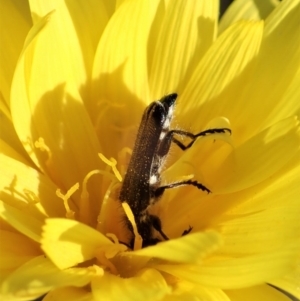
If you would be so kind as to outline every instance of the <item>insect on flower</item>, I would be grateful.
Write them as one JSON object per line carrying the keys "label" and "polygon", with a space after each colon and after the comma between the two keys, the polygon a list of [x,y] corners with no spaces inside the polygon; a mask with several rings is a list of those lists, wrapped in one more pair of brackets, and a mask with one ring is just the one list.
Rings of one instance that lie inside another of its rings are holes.
{"label": "insect on flower", "polygon": [[[161,172],[172,143],[174,143],[183,150],[190,148],[194,143],[198,137],[219,133],[231,133],[230,128],[215,128],[206,130],[199,133],[195,134],[182,130],[170,129],[170,124],[173,117],[177,94],[174,93],[163,97],[161,100],[151,103],[145,110],[139,128],[132,154],[120,193],[119,200],[127,203],[130,207],[134,216],[138,231],[143,240],[143,247],[156,244],[160,241],[169,239],[167,235],[163,232],[161,221],[158,216],[153,215],[149,213],[149,209],[160,199],[166,189],[174,188],[179,186],[190,185],[194,186],[199,189],[210,193],[209,189],[195,180],[186,180],[169,184],[161,187]],[[187,137],[191,141],[186,145],[177,139],[179,137]],[[182,235],[188,234],[192,230],[191,226],[189,229],[184,231]],[[130,247],[133,247],[134,237],[130,243]],[[128,226],[132,231],[132,226],[128,220]],[[157,233],[162,238],[157,238]]]}

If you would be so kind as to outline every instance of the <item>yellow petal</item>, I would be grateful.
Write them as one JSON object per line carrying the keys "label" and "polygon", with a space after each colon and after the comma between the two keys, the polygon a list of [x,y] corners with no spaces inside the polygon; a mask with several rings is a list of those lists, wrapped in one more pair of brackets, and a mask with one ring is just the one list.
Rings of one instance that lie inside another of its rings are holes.
{"label": "yellow petal", "polygon": [[226,291],[226,293],[230,298],[231,301],[251,301],[255,300],[272,301],[290,301],[291,299],[280,292],[274,288],[269,286],[269,285],[264,284],[266,285],[261,285],[247,288],[229,291]]}
{"label": "yellow petal", "polygon": [[152,96],[153,99],[158,99],[167,92],[180,92],[193,71],[195,66],[207,50],[211,45],[216,35],[216,24],[218,16],[218,2],[214,0],[208,2],[202,1],[187,1],[181,0],[179,1],[172,1],[167,5],[165,15],[160,24],[159,32],[155,32],[155,38],[149,44],[149,59],[152,63],[149,82]]}
{"label": "yellow petal", "polygon": [[[30,82],[41,86],[28,86],[29,89],[28,94],[29,98],[35,98],[30,101],[34,104],[47,92],[67,83],[71,86],[75,85],[77,89],[86,82],[86,68],[83,53],[71,15],[65,6],[58,6],[52,13],[45,16],[33,27],[38,28],[40,22],[44,22],[45,18],[49,20],[44,28],[27,47],[26,51],[25,64],[30,59],[31,65],[26,67],[26,73],[22,75],[27,75]],[[47,53],[47,59],[44,58]]]}
{"label": "yellow petal", "polygon": [[237,21],[242,20],[257,20],[266,19],[266,18],[280,2],[277,0],[267,0],[263,1],[247,0],[237,0],[232,2],[223,15],[219,24],[219,34],[223,32],[226,29],[232,24]]}
{"label": "yellow petal", "polygon": [[74,220],[62,219],[56,218],[58,219],[47,219],[43,229],[41,244],[44,251],[59,269],[64,269],[95,257],[96,256],[96,252],[99,248],[107,246],[108,247],[114,244],[104,235],[92,228],[84,224],[78,222]]}
{"label": "yellow petal", "polygon": [[266,208],[262,211],[245,214],[241,209],[239,217],[237,210],[235,212],[231,217],[225,215],[223,219],[231,219],[227,221],[219,221],[220,232],[224,235],[224,244],[220,252],[223,254],[248,254],[268,252],[292,243],[299,240],[300,226],[299,220],[300,210],[299,206],[291,206],[282,204],[274,204],[274,208]]}
{"label": "yellow petal", "polygon": [[36,23],[40,21],[43,17],[56,9],[64,2],[62,0],[42,1],[33,0],[29,0],[31,13],[32,14],[33,22]]}
{"label": "yellow petal", "polygon": [[[17,112],[20,105],[21,109],[17,114],[16,119],[18,122],[14,125],[18,134],[19,138],[24,146],[28,153],[32,152],[32,144],[28,143],[28,138],[32,134],[28,132],[31,126],[31,117],[30,108],[28,108],[27,83],[27,78],[28,77],[24,78],[24,67],[22,63],[24,64],[24,57],[25,56],[21,55],[20,60],[16,68],[14,79],[14,81],[12,84],[11,107],[12,115],[14,111],[14,104],[16,100],[17,102],[16,108]],[[35,38],[44,28],[49,18],[45,18],[35,26],[32,29],[27,37],[26,44],[31,43]],[[20,98],[23,101],[19,101]],[[33,157],[32,153],[31,157]]]}
{"label": "yellow petal", "polygon": [[95,274],[94,271],[83,268],[70,269],[62,271],[58,270],[49,260],[43,256],[39,256],[29,261],[11,274],[2,284],[1,289],[2,295],[7,301],[9,297],[15,300],[32,300],[46,293],[52,289],[57,287],[72,286],[81,287],[87,285]]}
{"label": "yellow petal", "polygon": [[[196,191],[191,195],[183,209],[180,200],[175,199],[175,203],[174,210],[164,218],[164,224],[168,224],[172,225],[173,219],[167,217],[171,215],[176,220],[176,224],[181,225],[181,229],[187,224],[193,226],[194,231],[202,231],[203,228],[210,227],[214,228],[216,227],[230,225],[231,221],[239,229],[248,228],[247,232],[250,238],[252,234],[260,236],[261,235],[271,239],[269,242],[271,247],[282,244],[298,239],[299,227],[299,200],[300,189],[299,184],[300,165],[299,160],[291,160],[285,168],[280,170],[270,178],[259,184],[245,190],[230,195],[206,196],[204,200],[199,199],[199,192]],[[242,242],[246,244],[244,250],[257,248],[259,249],[268,245],[250,242],[247,247],[247,240]],[[243,247],[243,243],[232,240],[232,250],[236,248],[240,252]],[[236,227],[228,236],[231,242],[231,237],[236,235],[243,237],[243,232],[236,231]],[[273,226],[275,224],[281,225],[279,229]],[[263,225],[260,230],[258,225]],[[288,216],[285,221],[285,214]]]}
{"label": "yellow petal", "polygon": [[43,301],[54,301],[52,300],[59,301],[64,301],[68,300],[77,301],[95,301],[91,293],[86,290],[88,289],[73,287],[64,287],[56,289],[55,289],[49,292],[43,299]]}
{"label": "yellow petal", "polygon": [[126,279],[121,277],[106,273],[103,277],[94,278],[92,282],[92,292],[96,300],[100,299],[114,301],[120,301],[118,300],[127,301],[145,301],[160,300],[166,295],[170,292],[170,290],[161,274],[155,270],[149,270],[144,271],[138,276]]}
{"label": "yellow petal", "polygon": [[[253,132],[258,126],[265,127],[289,116],[296,114],[300,105],[298,100],[290,99],[287,103],[283,96],[298,72],[298,88],[300,84],[299,68],[300,70],[300,43],[299,26],[300,2],[287,0],[281,3],[270,15],[266,20],[264,35],[262,44],[257,63],[257,68],[253,75],[251,85],[244,96],[244,100],[255,99],[256,105],[248,105],[243,107],[243,112],[247,111],[251,116],[255,115],[255,123],[251,131]],[[256,114],[258,106],[261,112],[269,112],[269,114]],[[244,115],[240,118],[246,118]],[[280,43],[281,47],[277,47]],[[277,51],[273,51],[276,47]],[[280,81],[277,80],[280,76]]]}
{"label": "yellow petal", "polygon": [[[294,104],[298,104],[297,103],[300,98],[300,91],[299,87],[300,79],[300,67],[297,73],[290,83],[289,87],[288,88],[283,96],[281,107],[281,111],[282,115],[288,116],[290,113],[290,106],[284,105],[290,102]],[[300,117],[300,109],[299,107],[296,113],[299,119]]]}
{"label": "yellow petal", "polygon": [[[300,138],[297,121],[292,117],[281,121],[248,140],[233,151],[219,168],[219,171],[214,171],[214,177],[207,181],[214,182],[212,190],[220,192],[238,191],[249,187],[259,183],[267,179],[283,167],[296,155],[299,150]],[[209,178],[209,163],[207,160],[207,170],[206,177]]]}
{"label": "yellow petal", "polygon": [[[158,0],[144,1],[125,1],[111,18],[101,38],[95,57],[95,61],[93,73],[93,79],[96,80],[94,84],[94,100],[106,98],[109,94],[109,99],[115,103],[122,104],[127,103],[128,99],[133,99],[143,101],[147,103],[150,99],[149,98],[147,66],[147,41],[153,20],[157,9]],[[130,111],[132,116],[134,116],[133,112],[136,108],[133,106]]]}
{"label": "yellow petal", "polygon": [[174,288],[173,294],[168,296],[163,299],[165,301],[179,301],[183,300],[190,301],[198,300],[213,301],[231,301],[225,293],[221,289],[212,287],[206,287],[196,284],[188,282],[182,281],[182,280],[177,282],[175,287]]}
{"label": "yellow petal", "polygon": [[10,98],[10,93],[11,83],[15,67],[23,46],[25,38],[31,26],[31,17],[27,1],[1,1],[0,4],[1,17],[0,30],[1,43],[0,52],[0,71],[1,93],[1,102],[5,103],[9,108]]}
{"label": "yellow petal", "polygon": [[299,262],[297,266],[294,270],[283,277],[282,278],[269,281],[269,283],[289,293],[293,296],[299,299],[300,299],[300,266]]}
{"label": "yellow petal", "polygon": [[[94,56],[99,40],[108,21],[108,14],[105,2],[104,1],[94,0],[84,1],[86,2],[71,1],[67,2],[59,0],[51,1],[42,1],[31,0],[30,5],[33,16],[38,20],[54,10],[58,13],[60,19],[67,23],[62,28],[69,31],[76,31],[76,36],[79,40],[81,51],[83,54],[82,59],[84,60],[87,76],[90,77],[94,60]],[[88,109],[92,114],[95,107],[96,102],[90,97],[88,87],[90,86],[90,82],[86,81],[84,87],[80,87],[80,93],[86,103]],[[70,32],[65,32],[66,36],[70,37]],[[71,19],[72,24],[68,24]]]}
{"label": "yellow petal", "polygon": [[255,254],[255,255],[241,257],[237,255],[231,258],[212,258],[211,260],[207,260],[201,265],[157,265],[156,268],[188,281],[200,284],[206,286],[218,287],[224,289],[235,289],[257,285],[270,280],[278,278],[286,274],[292,269],[294,268],[299,248],[299,244],[294,243],[280,248],[271,252]]}
{"label": "yellow petal", "polygon": [[1,119],[0,144],[1,153],[6,156],[12,158],[21,162],[29,166],[33,165],[28,155],[25,151],[17,136],[12,124],[11,121],[4,117]]}
{"label": "yellow petal", "polygon": [[196,233],[184,236],[178,239],[173,239],[169,241],[163,242],[154,246],[142,249],[135,251],[133,255],[137,255],[146,256],[163,259],[170,261],[179,262],[185,263],[198,261],[205,257],[210,253],[217,249],[221,243],[221,238],[219,234],[213,231],[201,233]]}
{"label": "yellow petal", "polygon": [[[300,46],[299,23],[300,5],[299,1],[288,1],[281,2],[266,20],[264,34],[260,50],[256,59],[254,69],[250,77],[243,76],[235,83],[235,87],[239,86],[238,93],[232,94],[230,98],[226,98],[226,94],[221,95],[222,99],[216,99],[212,105],[223,107],[229,99],[233,99],[232,104],[228,108],[224,108],[223,115],[230,119],[235,118],[235,127],[243,130],[239,135],[242,140],[256,132],[290,116],[296,115],[299,110],[299,102],[295,97],[287,101],[283,96],[287,91],[292,81],[297,75],[298,88],[300,84],[299,68],[300,64]],[[244,122],[246,121],[253,120],[250,126]],[[233,132],[238,132],[235,128]]]}
{"label": "yellow petal", "polygon": [[[92,98],[97,108],[92,115],[92,119],[97,121],[97,125],[99,134],[99,138],[106,154],[116,157],[118,153],[123,147],[128,146],[126,138],[120,140],[120,134],[127,133],[128,128],[136,126],[139,122],[146,103],[154,100],[150,98],[148,83],[148,71],[147,58],[148,38],[157,9],[159,0],[135,0],[131,1],[124,1],[112,16],[100,40],[95,57],[93,73],[92,94]],[[129,139],[132,139],[132,135],[128,135]]]}
{"label": "yellow petal", "polygon": [[[9,157],[0,153],[0,164],[2,168],[2,173],[0,179],[0,190],[6,193],[1,196],[2,201],[10,205],[23,211],[28,216],[34,217],[42,221],[47,216],[61,216],[65,214],[65,210],[63,206],[63,202],[56,196],[55,192],[57,188],[49,179],[49,178],[28,165],[28,164],[24,159],[14,152],[10,152],[10,148],[6,148]],[[15,159],[9,158],[14,157]]]}
{"label": "yellow petal", "polygon": [[296,22],[297,18],[296,17],[298,13],[300,8],[300,4],[299,0],[293,1],[295,0],[287,0],[276,7],[272,12],[266,19],[266,22],[265,35],[268,36],[278,30],[287,30],[286,26],[292,26],[293,23]]}
{"label": "yellow petal", "polygon": [[[79,47],[75,32],[71,30],[71,26],[68,22],[68,30],[61,32],[60,28],[64,27],[64,23],[61,23],[60,15],[54,13],[36,24],[33,29],[34,35],[28,39],[26,49],[18,64],[13,84],[12,97],[12,113],[15,126],[20,139],[33,160],[37,165],[66,190],[85,177],[89,171],[101,168],[101,163],[97,155],[100,147],[93,127],[79,95],[76,85],[80,85],[85,79],[84,65],[82,61],[74,65],[74,61],[80,61],[80,54],[76,59],[68,54],[77,52],[67,47]],[[98,207],[100,195],[98,186],[95,191]],[[43,139],[43,147],[36,145],[39,139]],[[52,53],[48,53],[46,63],[44,53],[50,49]],[[65,39],[64,34],[69,34],[68,39]],[[42,77],[41,70],[46,70]],[[53,43],[57,47],[52,47]]]}
{"label": "yellow petal", "polygon": [[[217,116],[226,116],[231,122],[239,116],[236,113],[232,119],[233,115],[228,113],[231,109],[232,105],[235,101],[235,95],[237,92],[236,79],[243,76],[244,82],[251,70],[249,70],[249,65],[254,58],[258,53],[261,42],[263,30],[263,22],[248,22],[244,21],[235,24],[220,36],[207,52],[196,68],[194,73],[182,94],[179,101],[177,111],[181,113],[178,118],[183,119],[183,124],[190,124],[193,119],[193,128],[200,129],[204,127],[209,121]],[[199,109],[201,106],[201,118],[199,118]]]}
{"label": "yellow petal", "polygon": [[42,221],[35,218],[27,212],[22,211],[0,201],[0,215],[3,220],[4,220],[17,230],[26,236],[37,242],[41,241],[40,240],[40,237],[42,225]]}
{"label": "yellow petal", "polygon": [[[39,245],[23,235],[19,233],[15,233],[10,231],[0,230],[1,243],[0,254],[0,282],[15,269],[17,268],[31,259],[41,254],[41,249],[40,251]],[[22,248],[19,247],[22,246]]]}
{"label": "yellow petal", "polygon": [[210,287],[198,286],[196,285],[194,289],[190,292],[195,296],[197,296],[200,300],[213,301],[217,301],[215,300],[222,301],[231,301],[225,293],[221,289]]}
{"label": "yellow petal", "polygon": [[[4,117],[9,120],[11,119],[11,115],[8,107],[6,102],[5,101],[4,97],[1,97],[0,100],[0,114],[2,115],[0,115],[3,120]],[[1,137],[3,134],[4,133],[1,133]]]}
{"label": "yellow petal", "polygon": [[293,161],[292,159],[285,168],[280,170],[266,181],[245,191],[232,195],[235,201],[238,206],[231,206],[230,210],[230,214],[237,215],[241,214],[256,213],[267,209],[284,207],[288,210],[299,205],[299,195],[300,191],[299,182],[299,177],[300,169],[299,158],[295,157]]}
{"label": "yellow petal", "polygon": [[[28,138],[33,134],[29,130],[31,126],[31,114],[27,104],[28,100],[27,89],[27,77],[24,77],[25,72],[23,64],[24,64],[24,52],[20,57],[19,61],[16,67],[15,73],[12,85],[11,98],[11,110],[13,116],[15,102],[17,102],[16,109],[18,113],[16,117],[17,122],[14,125],[16,131],[22,144],[27,152],[30,154],[34,161],[38,161],[34,158],[34,153],[32,152],[33,142],[30,143]],[[44,18],[44,19],[31,29],[27,38],[25,42],[24,49],[26,49],[26,46],[32,42],[35,38],[43,29],[48,21],[48,18]],[[20,112],[18,110],[20,106]]]}

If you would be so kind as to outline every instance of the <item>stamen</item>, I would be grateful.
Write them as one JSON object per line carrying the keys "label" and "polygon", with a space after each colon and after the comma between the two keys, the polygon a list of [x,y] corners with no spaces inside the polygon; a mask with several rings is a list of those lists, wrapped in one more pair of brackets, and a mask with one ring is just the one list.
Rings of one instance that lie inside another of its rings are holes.
{"label": "stamen", "polygon": [[116,235],[112,233],[107,233],[106,236],[112,240],[114,244],[119,244],[119,241]]}
{"label": "stamen", "polygon": [[122,206],[128,219],[130,222],[133,228],[134,236],[135,236],[134,243],[134,250],[138,250],[142,248],[142,243],[143,241],[141,236],[138,232],[138,231],[134,216],[130,207],[127,202],[122,202]]}
{"label": "stamen", "polygon": [[121,151],[119,153],[120,157],[123,158],[124,158],[126,154],[132,155],[132,149],[128,147],[123,147]]}
{"label": "stamen", "polygon": [[103,233],[105,233],[105,220],[106,220],[108,215],[107,210],[108,203],[113,190],[117,190],[119,186],[119,183],[116,184],[116,182],[112,182],[107,189],[103,198],[101,206],[100,212],[97,218],[97,230],[98,230]]}
{"label": "stamen", "polygon": [[122,182],[122,177],[116,166],[117,162],[114,158],[107,159],[102,153],[99,153],[99,156],[102,161],[112,168],[113,171],[117,179],[121,182]]}
{"label": "stamen", "polygon": [[80,206],[79,215],[80,213],[79,220],[82,222],[89,224],[89,214],[90,210],[89,203],[90,205],[89,198],[89,193],[87,188],[87,184],[90,178],[95,175],[98,174],[102,175],[109,178],[113,181],[115,181],[115,177],[110,173],[106,171],[102,170],[93,170],[88,173],[84,178],[82,184],[82,190],[80,198]]}
{"label": "stamen", "polygon": [[74,219],[75,215],[75,213],[74,211],[70,209],[68,202],[68,201],[73,194],[79,189],[79,183],[77,183],[71,187],[64,196],[58,188],[56,191],[56,195],[63,200],[66,211],[66,218],[73,219]]}
{"label": "stamen", "polygon": [[121,174],[125,174],[127,167],[127,163],[125,162],[127,162],[126,158],[129,153],[130,157],[132,154],[132,149],[131,149],[128,147],[124,147],[118,154],[118,161],[120,162],[121,168]]}
{"label": "stamen", "polygon": [[110,272],[113,274],[117,275],[119,274],[116,268],[112,263],[112,262],[107,259],[103,250],[97,250],[95,256],[97,259],[100,265],[105,267],[109,268]]}
{"label": "stamen", "polygon": [[94,265],[87,267],[87,270],[93,273],[98,276],[102,276],[104,275],[104,271],[103,268],[100,267],[94,264]]}
{"label": "stamen", "polygon": [[[103,103],[98,104],[98,112],[100,112],[97,116],[95,123],[95,128],[97,131],[100,130],[101,126],[101,121],[106,117],[104,116],[109,116],[108,112],[107,112],[109,107],[105,103],[101,102]],[[105,105],[102,105],[103,104]]]}

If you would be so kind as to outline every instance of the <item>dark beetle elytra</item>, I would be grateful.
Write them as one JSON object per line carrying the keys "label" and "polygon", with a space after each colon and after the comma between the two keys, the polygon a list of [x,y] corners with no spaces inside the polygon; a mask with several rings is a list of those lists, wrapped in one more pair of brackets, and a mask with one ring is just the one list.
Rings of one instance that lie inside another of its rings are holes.
{"label": "dark beetle elytra", "polygon": [[[131,209],[134,216],[138,231],[143,240],[143,247],[155,244],[163,239],[155,237],[156,230],[164,240],[168,240],[167,236],[162,230],[162,226],[159,217],[150,214],[149,209],[163,194],[165,190],[185,185],[192,185],[200,189],[209,193],[211,191],[199,182],[190,180],[172,183],[165,186],[160,186],[161,182],[161,173],[172,142],[179,146],[183,150],[190,148],[198,137],[218,133],[232,132],[227,128],[217,128],[206,130],[196,134],[181,130],[170,130],[170,126],[174,111],[177,94],[174,93],[163,97],[160,101],[156,101],[150,104],[144,111],[137,135],[130,162],[124,179],[119,198],[121,202],[127,202]],[[186,145],[177,139],[176,136],[182,136],[190,138],[190,143]],[[190,232],[192,228],[190,226],[189,230],[184,230],[183,235]],[[133,248],[134,236],[129,245]],[[128,220],[128,225],[131,230],[133,229]]]}

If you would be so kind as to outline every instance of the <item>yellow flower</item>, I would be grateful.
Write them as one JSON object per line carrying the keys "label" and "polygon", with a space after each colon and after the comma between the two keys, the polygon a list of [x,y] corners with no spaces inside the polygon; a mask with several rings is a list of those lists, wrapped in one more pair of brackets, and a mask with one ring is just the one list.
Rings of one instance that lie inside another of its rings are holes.
{"label": "yellow flower", "polygon": [[[45,300],[203,300],[211,301],[268,300],[283,301],[289,299],[273,287],[281,288],[300,299],[300,208],[299,195],[300,159],[299,154],[300,138],[298,125],[300,90],[300,43],[299,26],[300,0],[267,1],[257,9],[252,1],[236,1],[218,26],[218,0],[203,1],[121,0],[84,1],[30,1],[0,2],[4,32],[1,36],[1,133],[0,272],[1,278],[0,295],[2,300],[30,300],[46,294]],[[118,200],[118,194],[127,168],[141,116],[149,103],[173,91],[179,94],[172,127],[196,133],[208,128],[231,125],[232,136],[216,135],[198,139],[192,147],[184,152],[172,146],[162,177],[164,183],[193,178],[212,190],[209,194],[188,186],[167,190],[153,208],[170,240],[148,247],[131,250],[127,247],[130,235],[125,215],[135,224],[130,208]],[[180,236],[190,225],[193,231],[184,236]]]}

